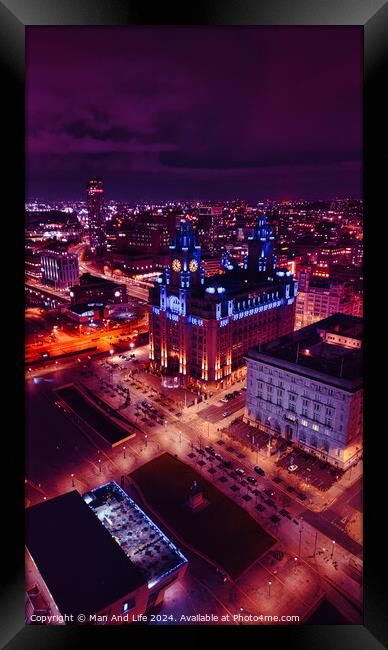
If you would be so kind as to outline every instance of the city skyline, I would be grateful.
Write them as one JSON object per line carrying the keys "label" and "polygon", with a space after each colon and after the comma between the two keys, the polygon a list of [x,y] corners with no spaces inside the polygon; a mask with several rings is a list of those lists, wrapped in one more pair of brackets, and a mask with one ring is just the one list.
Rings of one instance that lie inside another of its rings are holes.
{"label": "city skyline", "polygon": [[70,200],[81,195],[84,177],[103,176],[108,199],[135,201],[183,200],[197,197],[202,200],[254,200],[260,197],[277,200],[316,199],[361,195],[362,118],[362,31],[357,28],[44,28],[28,28],[27,41],[27,197],[40,196]]}

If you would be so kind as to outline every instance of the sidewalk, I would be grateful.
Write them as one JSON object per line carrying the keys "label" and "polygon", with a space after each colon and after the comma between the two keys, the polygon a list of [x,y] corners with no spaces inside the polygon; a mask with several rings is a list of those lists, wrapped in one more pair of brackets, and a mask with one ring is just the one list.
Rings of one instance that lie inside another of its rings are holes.
{"label": "sidewalk", "polygon": [[[224,419],[216,425],[212,424],[215,441],[221,438],[229,439],[231,444],[240,448],[249,461],[253,464],[262,466],[268,476],[272,480],[278,475],[286,485],[291,485],[296,491],[304,493],[308,499],[305,502],[311,510],[318,512],[325,510],[331,507],[336,500],[341,496],[363,476],[363,464],[361,460],[354,466],[344,473],[338,481],[334,482],[332,486],[325,491],[321,491],[313,485],[307,483],[298,479],[298,477],[289,473],[286,469],[282,468],[277,462],[278,456],[269,456],[266,448],[257,449],[253,449],[249,442],[232,436],[227,428],[231,421],[241,415],[240,411]],[[284,489],[281,485],[277,484],[277,488],[281,490]]]}

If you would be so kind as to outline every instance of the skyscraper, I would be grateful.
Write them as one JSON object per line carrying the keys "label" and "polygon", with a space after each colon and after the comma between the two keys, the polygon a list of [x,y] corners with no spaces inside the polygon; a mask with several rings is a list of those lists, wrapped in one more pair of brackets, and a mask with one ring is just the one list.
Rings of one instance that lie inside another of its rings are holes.
{"label": "skyscraper", "polygon": [[91,251],[101,255],[105,251],[106,241],[105,225],[102,208],[103,198],[103,180],[98,178],[89,180],[86,187],[87,195],[88,227],[89,244]]}

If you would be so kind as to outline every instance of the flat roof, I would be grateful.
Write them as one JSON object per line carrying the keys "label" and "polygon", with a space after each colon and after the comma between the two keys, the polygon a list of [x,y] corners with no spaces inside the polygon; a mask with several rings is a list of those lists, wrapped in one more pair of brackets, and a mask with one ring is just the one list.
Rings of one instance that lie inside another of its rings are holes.
{"label": "flat roof", "polygon": [[116,483],[113,481],[94,489],[84,495],[85,500],[111,535],[118,543],[133,565],[137,567],[151,588],[159,582],[188,561],[181,552],[151,520],[141,509]]}
{"label": "flat roof", "polygon": [[362,385],[362,360],[363,354],[360,348],[355,349],[343,346],[334,342],[323,341],[322,333],[330,333],[362,341],[363,331],[363,320],[359,318],[338,313],[273,341],[251,349],[246,356],[249,359],[254,359],[277,366],[285,368],[292,372],[325,380],[335,379],[335,385],[341,385],[345,388],[356,388]]}
{"label": "flat roof", "polygon": [[85,502],[81,495],[75,490],[28,508],[26,512],[26,546],[59,609],[62,614],[96,613],[146,583],[141,571],[130,560]]}
{"label": "flat roof", "polygon": [[116,287],[120,288],[124,286],[123,284],[107,278],[99,277],[101,276],[96,276],[88,272],[85,272],[80,277],[80,284],[74,287],[85,288],[97,287],[99,286],[112,287],[112,288]]}
{"label": "flat roof", "polygon": [[[138,428],[128,422],[118,413],[101,400],[91,395],[91,391],[87,391],[92,399],[97,400],[99,405],[110,411],[104,412],[94,404],[73,384],[69,384],[55,389],[55,393],[79,416],[85,421],[101,436],[113,447],[123,442],[133,435],[133,429]],[[126,426],[130,427],[130,431],[122,426],[117,421],[113,421],[110,416],[122,421]]]}

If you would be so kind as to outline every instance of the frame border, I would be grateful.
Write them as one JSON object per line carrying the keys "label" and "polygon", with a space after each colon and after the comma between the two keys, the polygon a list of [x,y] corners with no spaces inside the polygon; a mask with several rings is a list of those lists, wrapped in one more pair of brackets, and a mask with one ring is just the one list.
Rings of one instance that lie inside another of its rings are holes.
{"label": "frame border", "polygon": [[[240,0],[240,4],[230,0],[207,0],[184,11],[167,6],[155,10],[143,2],[124,0],[22,0],[1,0],[0,5],[0,57],[5,66],[7,95],[8,99],[4,102],[6,131],[9,138],[7,170],[15,189],[6,193],[10,204],[6,216],[21,212],[16,220],[10,219],[15,228],[12,239],[20,235],[23,243],[24,185],[24,72],[25,28],[34,25],[102,26],[121,25],[135,26],[139,25],[280,26],[362,26],[364,30],[364,206],[367,217],[365,224],[365,258],[366,278],[365,317],[367,359],[381,357],[381,344],[370,321],[370,313],[376,306],[372,299],[372,289],[377,280],[372,268],[377,259],[372,252],[372,219],[376,218],[384,204],[378,201],[384,187],[383,167],[376,164],[383,128],[384,112],[382,98],[384,83],[382,68],[386,51],[386,37],[388,22],[388,7],[384,0],[297,0],[286,0]],[[316,650],[343,647],[350,650],[382,648],[381,643],[388,645],[388,589],[384,574],[384,558],[378,555],[381,518],[371,493],[382,493],[379,484],[384,476],[385,462],[379,438],[377,453],[376,436],[374,441],[365,439],[364,476],[369,488],[365,499],[364,528],[365,532],[364,577],[364,626],[248,626],[239,630],[238,635],[252,633],[261,640],[267,639]],[[93,627],[34,627],[24,625],[24,545],[23,541],[24,517],[17,516],[24,511],[24,484],[8,462],[7,467],[11,472],[8,484],[16,498],[12,506],[22,534],[4,540],[8,545],[3,575],[4,594],[0,603],[2,617],[1,636],[2,648],[64,648],[76,646],[79,638],[84,643]],[[19,264],[13,256],[12,265],[21,276],[15,280],[16,311],[12,315],[13,322],[20,309],[21,338],[16,351],[21,357],[20,374],[15,363],[15,349],[6,351],[7,364],[12,370],[13,385],[24,393],[24,340],[23,249],[21,245]],[[366,424],[371,414],[380,411],[383,418],[382,406],[385,396],[382,384],[376,386],[375,368],[366,365]],[[159,640],[178,630],[169,626],[143,627],[131,626],[131,638],[143,640],[145,633],[157,634]],[[206,637],[219,640],[220,626],[179,626],[179,631],[188,631],[198,638],[205,628]],[[102,628],[98,628],[99,644],[124,639],[125,628]],[[8,458],[14,458],[14,446],[6,439],[4,445]],[[22,429],[25,422],[19,401],[16,413]],[[381,278],[383,270],[381,257],[378,272]],[[227,628],[228,637],[237,628]],[[16,297],[19,286],[21,290],[21,301]],[[17,417],[13,424],[13,430],[17,430]],[[15,511],[20,498],[20,512]],[[20,219],[20,234],[17,223]]]}

